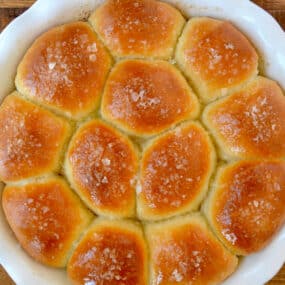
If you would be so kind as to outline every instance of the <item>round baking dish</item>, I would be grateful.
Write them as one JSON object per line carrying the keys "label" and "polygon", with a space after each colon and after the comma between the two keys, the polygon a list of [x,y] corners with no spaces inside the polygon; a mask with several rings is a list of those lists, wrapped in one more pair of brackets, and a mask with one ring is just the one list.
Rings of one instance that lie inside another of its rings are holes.
{"label": "round baking dish", "polygon": [[[249,37],[259,52],[262,59],[263,74],[277,81],[285,90],[285,33],[271,16],[248,0],[171,0],[166,1],[173,4],[182,11],[186,17],[199,16],[208,16],[228,20],[232,22]],[[87,18],[91,11],[95,9],[103,1],[93,0],[38,0],[29,10],[10,24],[2,33],[0,37],[0,76],[1,80],[0,91],[0,101],[14,89],[14,80],[17,66],[24,53],[38,35],[54,26],[80,19]],[[6,269],[18,285],[51,284],[57,285],[62,284],[68,285],[69,282],[64,271],[46,267],[33,261],[20,247],[6,223],[2,209],[0,209],[0,262]],[[242,260],[238,269],[223,285],[261,285],[274,276],[285,261],[285,226],[268,246],[262,251],[247,257]]]}

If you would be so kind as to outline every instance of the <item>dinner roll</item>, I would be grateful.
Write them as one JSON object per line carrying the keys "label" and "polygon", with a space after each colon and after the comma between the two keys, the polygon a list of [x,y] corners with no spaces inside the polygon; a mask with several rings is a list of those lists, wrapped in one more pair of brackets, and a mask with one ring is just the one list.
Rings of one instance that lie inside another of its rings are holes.
{"label": "dinner roll", "polygon": [[203,115],[203,120],[215,138],[220,148],[221,155],[226,159],[237,158],[252,158],[256,157],[265,158],[285,158],[285,97],[277,83],[268,79],[259,76],[258,78],[245,87],[240,91],[228,97],[207,106]]}
{"label": "dinner roll", "polygon": [[96,109],[99,104],[101,94],[107,74],[111,64],[111,59],[103,46],[88,24],[83,22],[75,22],[51,29],[39,37],[30,48],[19,65],[16,80],[16,85],[19,91],[29,98],[62,114],[75,119],[80,119]]}
{"label": "dinner roll", "polygon": [[168,59],[173,55],[176,42],[180,34],[185,22],[184,18],[178,10],[167,4],[159,1],[151,0],[108,0],[92,14],[89,20],[92,25],[104,43],[115,57],[148,57]]}
{"label": "dinner roll", "polygon": [[99,120],[93,120],[86,123],[78,129],[71,142],[68,150],[65,165],[66,174],[70,182],[81,198],[95,213],[108,216],[127,217],[133,216],[135,212],[135,177],[137,173],[138,165],[138,157],[136,149],[130,140],[125,136],[114,129],[114,128]]}
{"label": "dinner roll", "polygon": [[150,256],[151,285],[170,285],[174,284],[187,285],[212,285],[219,284],[226,278],[235,271],[238,262],[237,258],[223,247],[208,228],[202,216],[198,214],[194,214],[187,216],[181,216],[173,219],[158,223],[146,225],[146,236],[149,244]]}
{"label": "dinner roll", "polygon": [[285,220],[285,161],[268,161],[254,160],[252,161],[239,161],[223,167],[218,171],[216,179],[209,197],[204,206],[204,211],[207,216],[210,223],[217,235],[229,249],[239,255],[246,255],[257,251],[265,247],[283,224]]}
{"label": "dinner roll", "polygon": [[[19,64],[15,84],[18,91],[7,96],[0,107],[0,183],[4,184],[0,198],[8,223],[22,247],[35,260],[53,267],[67,267],[68,283],[76,285],[215,285],[223,283],[237,268],[239,255],[247,255],[264,248],[281,227],[285,227],[285,98],[282,90],[275,82],[258,75],[259,56],[250,41],[231,22],[206,17],[192,18],[187,22],[176,7],[163,0],[93,0],[95,9],[87,21],[78,21],[51,28],[34,41]],[[229,282],[235,282],[235,275]]]}
{"label": "dinner roll", "polygon": [[66,121],[43,109],[29,102],[22,99],[16,91],[5,98],[0,108],[0,181],[11,182],[20,180],[35,176],[43,175],[45,173],[54,171],[59,169],[60,165],[59,161],[62,149],[70,132],[70,127]]}
{"label": "dinner roll", "polygon": [[9,185],[5,187],[2,198],[2,206],[8,222],[21,245],[30,256],[43,264],[55,267],[65,267],[67,263],[67,259],[74,244],[78,240],[81,233],[91,222],[92,215],[83,206],[64,180],[55,176],[51,176],[40,180],[31,181],[26,184]]}
{"label": "dinner roll", "polygon": [[102,116],[116,125],[123,130],[133,135],[140,136],[147,136],[156,134],[164,130],[177,123],[189,118],[195,118],[199,112],[199,104],[195,95],[180,72],[172,65],[163,61],[126,60],[118,63],[112,71],[107,81],[102,101]]}
{"label": "dinner roll", "polygon": [[124,285],[144,285],[148,284],[148,269],[147,258],[148,254],[146,245],[141,227],[137,223],[126,220],[109,220],[97,219],[82,239],[72,255],[67,268],[69,277],[74,285],[99,284],[104,284],[113,285],[117,284]]}
{"label": "dinner roll", "polygon": [[176,59],[179,65],[186,75],[190,79],[204,102],[212,101],[219,97],[224,96],[232,92],[256,76],[258,72],[258,55],[254,48],[245,36],[235,27],[229,22],[200,17],[190,19],[186,26],[180,39],[176,51]]}
{"label": "dinner roll", "polygon": [[216,158],[214,149],[207,133],[199,123],[189,122],[155,139],[145,150],[143,154],[141,165],[140,185],[138,185],[138,214],[141,219],[152,220],[156,220],[180,214],[197,208],[207,192],[209,179],[214,169]]}

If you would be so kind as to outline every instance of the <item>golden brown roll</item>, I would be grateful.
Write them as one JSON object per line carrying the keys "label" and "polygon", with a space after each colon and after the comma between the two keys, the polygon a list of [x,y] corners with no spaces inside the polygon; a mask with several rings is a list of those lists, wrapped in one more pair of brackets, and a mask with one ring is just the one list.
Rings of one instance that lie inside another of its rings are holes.
{"label": "golden brown roll", "polygon": [[40,36],[29,49],[19,66],[16,79],[16,85],[19,91],[28,97],[65,115],[77,119],[83,117],[97,108],[99,103],[101,94],[107,74],[111,64],[111,59],[103,46],[88,24],[83,22],[75,22],[61,26],[52,29]]}
{"label": "golden brown roll", "polygon": [[167,62],[161,61],[127,60],[118,63],[112,71],[106,83],[102,101],[102,114],[104,118],[110,121],[128,133],[138,136],[146,136],[156,134],[183,120],[196,117],[199,112],[199,104],[197,99],[184,78],[176,68]]}
{"label": "golden brown roll", "polygon": [[138,187],[138,201],[137,205],[139,218],[151,220],[156,220],[180,214],[197,208],[207,192],[209,179],[214,169],[216,157],[215,152],[207,132],[198,123],[190,122],[183,125],[155,139],[147,148],[143,154],[141,166],[140,184]]}
{"label": "golden brown roll", "polygon": [[232,254],[225,249],[208,228],[202,216],[198,214],[193,214],[188,216],[182,216],[166,221],[160,223],[150,224],[146,226],[146,236],[149,243],[150,257],[151,285],[170,285],[174,284],[189,285],[212,285],[219,284],[231,274],[233,273],[239,260]]}
{"label": "golden brown roll", "polygon": [[167,59],[171,57],[174,51],[175,45],[183,27],[185,21],[180,12],[173,7],[163,2],[152,0],[108,0],[92,14],[89,20],[104,43],[115,57],[147,57]]}
{"label": "golden brown roll", "polygon": [[74,136],[69,146],[65,164],[66,173],[72,185],[85,203],[96,213],[109,216],[126,217],[134,216],[135,211],[135,187],[134,185],[138,167],[138,159],[137,152],[131,141],[127,137],[115,130],[115,129],[99,120],[92,120],[81,126]]}
{"label": "golden brown roll", "polygon": [[[250,41],[230,22],[206,17],[192,18],[187,23],[179,10],[167,0],[104,0],[91,15],[88,22],[78,21],[51,28],[36,39],[19,64],[15,81],[17,91],[3,99],[0,108],[0,182],[5,184],[1,200],[7,220],[20,244],[34,260],[53,267],[66,267],[70,282],[76,285],[219,285],[236,270],[238,263],[237,255],[247,255],[265,247],[285,222],[285,98],[282,90],[276,83],[258,75],[259,56]],[[227,166],[216,169],[220,161],[232,161]],[[99,216],[91,226],[92,212]]]}
{"label": "golden brown roll", "polygon": [[66,121],[43,109],[29,102],[22,99],[16,91],[14,93],[6,97],[0,108],[0,181],[11,182],[28,178],[33,176],[37,176],[60,169],[59,159],[64,144],[70,132],[70,128]]}
{"label": "golden brown roll", "polygon": [[2,198],[2,206],[8,222],[21,245],[30,256],[43,264],[55,267],[66,267],[68,257],[72,248],[82,232],[90,224],[92,216],[89,211],[85,208],[64,180],[60,178],[51,176],[43,179],[27,183],[28,184],[10,185],[5,187]]}
{"label": "golden brown roll", "polygon": [[104,284],[113,285],[117,284],[126,285],[144,285],[148,284],[148,268],[147,259],[148,253],[142,230],[135,222],[124,220],[109,220],[97,219],[85,235],[76,248],[70,260],[67,268],[69,277],[75,285],[94,284]]}
{"label": "golden brown roll", "polygon": [[176,60],[184,72],[194,85],[202,99],[206,102],[212,101],[219,97],[224,96],[234,91],[240,86],[255,77],[258,72],[258,56],[254,48],[245,36],[235,27],[229,22],[200,17],[190,19],[186,26],[180,39],[176,51]]}
{"label": "golden brown roll", "polygon": [[285,161],[256,161],[242,161],[231,164],[221,168],[218,172],[213,188],[205,205],[204,210],[210,223],[217,235],[229,249],[239,255],[246,255],[258,251],[267,245],[271,240],[274,235],[284,223],[285,219]]}
{"label": "golden brown roll", "polygon": [[220,148],[221,155],[226,159],[237,158],[251,158],[255,157],[270,158],[285,158],[285,98],[279,86],[273,81],[262,77],[258,77],[240,91],[224,99],[222,99],[206,107],[203,117],[204,122],[215,138]]}

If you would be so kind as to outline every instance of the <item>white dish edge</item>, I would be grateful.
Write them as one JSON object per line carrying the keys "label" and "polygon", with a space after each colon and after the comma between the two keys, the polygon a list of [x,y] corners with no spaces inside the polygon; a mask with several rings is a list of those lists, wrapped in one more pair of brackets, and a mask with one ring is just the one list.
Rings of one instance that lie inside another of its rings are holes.
{"label": "white dish edge", "polygon": [[[281,28],[271,16],[248,0],[181,0],[167,0],[166,2],[172,3],[189,16],[209,16],[229,20],[235,24],[249,37],[258,50],[264,61],[264,71],[265,75],[277,81],[285,90],[285,34]],[[17,66],[24,53],[36,37],[51,27],[75,20],[83,18],[103,1],[96,0],[38,0],[30,9],[11,23],[0,35],[0,76],[1,80],[0,93],[0,100],[10,93],[15,88],[13,84]],[[56,285],[69,284],[65,271],[49,268],[35,262],[20,248],[5,220],[2,210],[0,208],[0,234],[1,238],[0,249],[0,262],[18,285],[38,285],[36,284],[47,285],[51,284]],[[241,263],[238,269],[223,285],[262,285],[273,277],[285,262],[285,225],[272,241],[263,251],[245,258]]]}

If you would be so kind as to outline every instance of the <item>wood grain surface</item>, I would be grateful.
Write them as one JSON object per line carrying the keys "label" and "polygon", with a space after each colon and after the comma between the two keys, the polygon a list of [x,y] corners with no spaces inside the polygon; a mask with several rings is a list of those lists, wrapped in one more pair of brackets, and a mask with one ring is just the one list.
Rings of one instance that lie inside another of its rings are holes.
{"label": "wood grain surface", "polygon": [[[11,21],[19,15],[23,13],[27,8],[35,2],[34,0],[0,0],[0,31]],[[266,10],[275,17],[285,31],[285,0],[256,0],[252,2],[254,2]],[[280,272],[266,285],[285,285],[285,264]],[[9,277],[0,264],[0,285],[14,285],[14,283]],[[280,250],[285,250],[284,248]]]}

